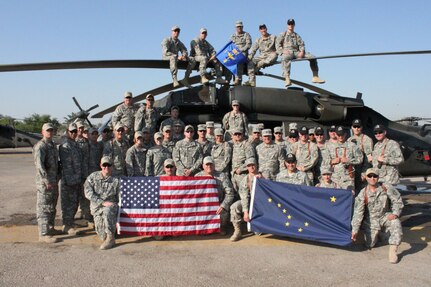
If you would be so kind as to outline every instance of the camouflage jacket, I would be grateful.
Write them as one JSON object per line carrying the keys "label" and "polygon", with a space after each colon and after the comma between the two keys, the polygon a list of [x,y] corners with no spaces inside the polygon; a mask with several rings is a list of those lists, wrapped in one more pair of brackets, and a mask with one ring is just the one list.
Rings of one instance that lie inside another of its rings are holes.
{"label": "camouflage jacket", "polygon": [[163,146],[168,149],[171,154],[173,153],[173,150],[175,146],[176,142],[172,140],[166,141],[168,140],[164,140],[162,143]]}
{"label": "camouflage jacket", "polygon": [[162,48],[162,57],[166,59],[167,58],[173,56],[177,56],[180,52],[183,56],[187,56],[187,49],[185,46],[179,39],[175,40],[171,37],[168,37],[163,40],[161,44]]}
{"label": "camouflage jacket", "polygon": [[100,162],[103,155],[104,144],[101,142],[97,142],[95,143],[89,142],[89,174],[100,170]]}
{"label": "camouflage jacket", "polygon": [[257,51],[258,49],[260,53],[260,55],[265,55],[273,53],[276,53],[276,41],[277,37],[275,35],[269,34],[268,37],[259,37],[252,46],[249,53],[249,58],[253,58]]}
{"label": "camouflage jacket", "polygon": [[282,152],[282,148],[278,145],[274,143],[268,144],[262,143],[256,147],[256,153],[258,165],[259,172],[263,173],[265,178],[271,179],[275,178],[275,177],[280,170],[284,169],[284,153]]}
{"label": "camouflage jacket", "polygon": [[112,126],[115,127],[115,125],[119,122],[123,125],[127,127],[129,130],[134,128],[135,112],[136,112],[138,107],[134,105],[130,106],[123,104],[122,104],[118,106],[117,107],[112,115]]}
{"label": "camouflage jacket", "polygon": [[155,145],[148,150],[146,157],[146,162],[145,166],[146,170],[146,176],[158,176],[163,174],[164,172],[164,161],[167,159],[172,158],[172,154],[171,153],[167,148],[163,146],[159,146]]}
{"label": "camouflage jacket", "polygon": [[135,176],[145,176],[146,174],[146,158],[148,150],[147,148],[142,147],[138,147],[134,145],[128,149],[126,153],[126,157],[125,159],[127,171],[127,176],[131,177]]}
{"label": "camouflage jacket", "polygon": [[81,176],[82,178],[82,182],[84,182],[86,178],[89,174],[89,165],[90,151],[90,147],[87,139],[82,137],[83,138],[76,138],[76,142],[78,145],[81,151],[81,162],[82,166],[81,170],[82,174]]}
{"label": "camouflage jacket", "polygon": [[62,181],[65,185],[69,186],[76,185],[82,183],[81,178],[82,173],[81,154],[80,148],[76,142],[68,138],[59,146],[59,153],[60,159],[62,166]]}
{"label": "camouflage jacket", "polygon": [[249,143],[244,140],[242,141],[237,143],[233,143],[232,148],[232,166],[231,171],[234,172],[239,168],[241,172],[242,173],[243,173],[247,172],[247,168],[245,164],[245,162],[247,159],[255,157],[255,153],[253,148]]}
{"label": "camouflage jacket", "polygon": [[[395,185],[395,184],[399,183],[399,176],[398,167],[404,160],[404,158],[398,143],[392,140],[386,138],[381,142],[377,142],[374,147],[374,150],[372,154],[373,160],[373,167],[379,169],[379,182],[382,182]],[[384,163],[378,163],[378,157],[382,155],[384,156]]]}
{"label": "camouflage jacket", "polygon": [[294,143],[291,150],[292,153],[295,154],[297,161],[297,167],[303,167],[305,172],[311,171],[317,162],[318,158],[318,149],[316,144],[312,142],[310,142],[302,143],[301,141],[297,141],[299,142]]}
{"label": "camouflage jacket", "polygon": [[333,178],[348,178],[353,178],[353,165],[357,165],[361,163],[363,159],[362,151],[357,147],[354,143],[347,142],[341,143],[333,144],[329,146],[329,155],[331,160],[338,158],[346,157],[349,161],[347,163],[343,163],[339,162],[338,164],[332,165],[333,169]]}
{"label": "camouflage jacket", "polygon": [[373,140],[368,136],[364,134],[362,134],[359,136],[352,135],[347,141],[350,142],[355,143],[362,152],[363,154],[363,161],[361,165],[362,165],[362,172],[365,172],[367,168],[371,167],[372,163],[371,164],[368,160],[368,155],[372,155],[373,149]]}
{"label": "camouflage jacket", "polygon": [[110,176],[105,178],[102,173],[102,171],[97,171],[89,175],[84,185],[84,190],[85,196],[90,202],[91,209],[94,210],[99,208],[103,208],[103,202],[107,201],[112,202],[118,204],[119,200],[120,188],[120,179]]}
{"label": "camouflage jacket", "polygon": [[217,54],[213,46],[205,39],[201,39],[197,37],[190,42],[190,48],[191,46],[190,52],[190,56],[197,56],[209,58]]}
{"label": "camouflage jacket", "polygon": [[169,125],[171,126],[171,132],[173,132],[174,125],[178,123],[180,123],[184,129],[185,125],[184,122],[180,119],[174,119],[170,117],[166,119],[161,122],[159,131],[162,132],[163,132],[163,127]]}
{"label": "camouflage jacket", "polygon": [[279,55],[283,54],[287,54],[293,52],[301,52],[301,51],[305,52],[305,44],[300,35],[295,32],[291,33],[287,32],[289,31],[284,31],[277,37],[276,44],[276,48],[277,52]]}
{"label": "camouflage jacket", "polygon": [[232,147],[229,142],[224,142],[222,143],[216,144],[216,143],[212,146],[211,155],[215,165],[215,170],[219,172],[223,172],[228,173],[232,158]]}
{"label": "camouflage jacket", "polygon": [[126,161],[126,154],[129,147],[128,142],[124,140],[120,141],[116,139],[112,139],[105,143],[104,147],[103,156],[109,156],[112,160],[113,165],[113,169],[112,176],[127,176]]}
{"label": "camouflage jacket", "polygon": [[297,172],[289,173],[287,169],[282,169],[277,175],[275,181],[280,182],[288,183],[292,184],[303,185],[311,186],[312,184],[309,178],[306,173],[298,170],[295,171]]}
{"label": "camouflage jacket", "polygon": [[[220,206],[227,211],[229,211],[234,199],[234,193],[232,184],[228,177],[224,174],[225,173],[215,171],[213,175],[212,176],[216,181],[219,198]],[[196,177],[201,176],[210,176],[212,175],[208,175],[205,171],[201,171],[195,175]]]}
{"label": "camouflage jacket", "polygon": [[233,130],[231,129],[238,128],[243,129],[244,138],[248,136],[248,121],[247,117],[243,112],[235,113],[232,111],[225,114],[222,120],[223,126],[226,131],[229,130]]}
{"label": "camouflage jacket", "polygon": [[161,116],[165,113],[165,109],[154,107],[151,109],[147,109],[145,105],[142,105],[138,110],[135,115],[135,126],[134,124],[135,131],[142,131],[143,128],[146,127],[149,129],[151,134],[155,134],[156,130],[157,123]]}
{"label": "camouflage jacket", "polygon": [[212,141],[206,140],[203,142],[197,140],[196,142],[201,146],[203,154],[203,157],[210,156],[211,156],[211,151],[214,143]]}
{"label": "camouflage jacket", "polygon": [[177,170],[177,175],[184,175],[185,169],[191,169],[192,173],[191,174],[195,174],[199,171],[202,164],[203,158],[203,153],[202,149],[200,145],[197,141],[191,140],[193,141],[188,141],[186,138],[177,142],[173,151],[172,157],[175,163]]}
{"label": "camouflage jacket", "polygon": [[34,146],[33,151],[34,159],[36,170],[36,185],[57,184],[58,180],[58,159],[59,155],[55,143],[51,140],[46,139],[42,139]]}
{"label": "camouflage jacket", "polygon": [[244,55],[247,55],[249,49],[251,48],[252,44],[252,39],[249,33],[244,31],[244,32],[240,34],[236,33],[231,35],[230,39],[241,51]]}

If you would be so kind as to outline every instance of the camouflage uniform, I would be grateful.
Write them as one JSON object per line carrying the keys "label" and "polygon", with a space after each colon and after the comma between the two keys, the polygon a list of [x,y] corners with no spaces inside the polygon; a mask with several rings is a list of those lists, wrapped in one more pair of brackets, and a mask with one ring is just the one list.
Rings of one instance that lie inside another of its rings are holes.
{"label": "camouflage uniform", "polygon": [[146,176],[146,158],[148,150],[147,148],[143,147],[139,147],[135,145],[134,145],[128,149],[126,153],[125,161],[127,170],[127,176],[131,177]]}
{"label": "camouflage uniform", "polygon": [[322,181],[320,183],[316,184],[316,187],[327,188],[340,188],[335,182],[331,181],[331,183],[327,183]]}
{"label": "camouflage uniform", "polygon": [[263,142],[261,139],[256,140],[251,137],[249,137],[248,142],[253,148],[255,152],[257,146]]}
{"label": "camouflage uniform", "polygon": [[314,168],[315,179],[317,179],[320,177],[322,168],[330,168],[331,166],[331,161],[329,153],[329,149],[326,141],[323,145],[316,144],[316,145],[318,149],[318,158],[316,164]]}
{"label": "camouflage uniform", "polygon": [[251,194],[250,193],[253,180],[250,176],[251,175],[245,175],[242,179],[240,183],[239,182],[238,192],[240,199],[232,204],[230,209],[231,215],[231,221],[235,226],[235,223],[241,223],[241,222],[243,218],[242,214],[246,211],[248,212],[249,211],[250,199]]}
{"label": "camouflage uniform", "polygon": [[[244,177],[247,173],[247,166],[245,165],[245,161],[250,158],[254,158],[255,154],[254,150],[250,144],[244,140],[237,143],[233,143],[232,150],[232,154],[231,169],[232,177],[231,177],[234,188],[238,191],[239,185]],[[235,171],[239,168],[240,172],[239,176]]]}
{"label": "camouflage uniform", "polygon": [[[120,188],[120,179],[110,176],[104,177],[101,171],[98,171],[91,174],[87,179],[84,186],[85,195],[90,202],[91,212],[94,218],[96,232],[101,239],[105,240],[106,236],[115,234],[118,211],[118,207]],[[114,203],[112,206],[104,207],[103,202],[108,201]]]}
{"label": "camouflage uniform", "polygon": [[90,140],[89,145],[89,174],[100,170],[100,162],[103,155],[104,144],[101,142],[92,143]]}
{"label": "camouflage uniform", "polygon": [[242,129],[243,131],[244,137],[247,138],[248,136],[248,121],[247,117],[244,112],[234,113],[232,110],[224,115],[222,122],[223,123],[223,127],[226,131],[230,131],[236,128]]}
{"label": "camouflage uniform", "polygon": [[215,135],[211,135],[207,133],[205,137],[207,140],[213,143],[215,143]]}
{"label": "camouflage uniform", "polygon": [[185,126],[184,122],[180,119],[167,118],[161,122],[159,131],[162,132],[163,132],[163,127],[169,125],[171,126],[172,130],[173,130],[175,124],[181,124],[182,128],[186,127]]}
{"label": "camouflage uniform", "polygon": [[203,159],[203,153],[202,149],[200,145],[197,141],[191,140],[193,141],[188,141],[186,138],[177,142],[173,151],[172,157],[175,163],[177,170],[177,175],[184,175],[185,169],[192,169],[191,175],[193,175],[200,171],[200,169]]}
{"label": "camouflage uniform", "polygon": [[[249,58],[248,65],[248,73],[250,81],[255,83],[255,69],[258,70],[265,67],[272,65],[276,62],[278,55],[276,51],[276,36],[269,33],[267,37],[262,37],[258,38],[252,46],[249,53],[248,60]],[[260,56],[254,57],[258,49],[260,52]]]}
{"label": "camouflage uniform", "polygon": [[212,158],[214,162],[215,168],[216,171],[225,173],[227,176],[229,173],[229,169],[231,164],[232,156],[232,147],[230,143],[226,142],[223,142],[218,144],[216,143],[212,146],[211,155]]}
{"label": "camouflage uniform", "polygon": [[[236,33],[231,35],[230,40],[236,45],[246,58],[247,58],[248,50],[251,48],[252,44],[252,39],[249,33],[244,31],[243,32],[242,34],[238,34]],[[243,74],[244,64],[238,64],[237,71],[237,76],[240,81],[241,79]]]}
{"label": "camouflage uniform", "polygon": [[[374,149],[372,154],[373,160],[373,167],[379,170],[379,182],[395,185],[399,183],[399,178],[398,165],[404,161],[404,158],[398,143],[392,140],[385,138],[382,142],[378,142],[374,145]],[[383,155],[385,161],[382,165],[378,161],[378,157]]]}
{"label": "camouflage uniform", "polygon": [[[169,60],[170,66],[170,70],[172,77],[177,77],[178,68],[177,67],[178,59],[178,55],[180,51],[183,56],[187,57],[187,49],[185,46],[179,39],[175,40],[171,37],[168,37],[163,40],[161,44],[162,46],[162,59],[165,60]],[[192,69],[192,68],[195,64],[194,60],[191,58],[189,58],[188,66],[187,70]]]}
{"label": "camouflage uniform", "polygon": [[258,165],[258,169],[266,179],[274,180],[279,171],[284,168],[284,153],[282,152],[282,148],[278,145],[273,142],[269,144],[262,143],[256,147],[256,154]]}
{"label": "camouflage uniform", "polygon": [[129,106],[123,103],[117,107],[112,115],[112,126],[115,127],[117,123],[120,123],[128,128],[128,134],[133,134],[134,125],[135,117],[135,112],[137,111],[137,107],[134,105]]}
{"label": "camouflage uniform", "polygon": [[303,167],[305,172],[309,178],[312,183],[314,179],[313,168],[316,164],[319,156],[318,149],[316,144],[312,142],[306,142],[305,144],[299,141],[292,145],[292,153],[295,154],[297,161],[297,167]]}
{"label": "camouflage uniform", "polygon": [[368,187],[363,188],[355,199],[354,212],[352,220],[352,233],[358,233],[361,223],[364,229],[366,244],[368,247],[372,247],[376,244],[380,230],[388,231],[390,235],[389,240],[389,244],[398,246],[401,242],[403,233],[402,232],[402,227],[399,218],[388,220],[387,217],[390,214],[394,214],[399,217],[404,206],[399,192],[393,187],[389,185],[385,186],[379,185],[375,192],[370,191]]}
{"label": "camouflage uniform", "polygon": [[163,146],[161,146],[155,145],[148,150],[146,158],[146,162],[145,166],[146,170],[146,176],[158,176],[163,174],[164,172],[164,161],[169,158],[172,158],[172,154],[168,149]]}
{"label": "camouflage uniform", "polygon": [[[33,152],[36,170],[37,207],[36,208],[39,236],[48,235],[50,229],[54,227],[55,224],[56,208],[58,197],[58,182],[59,178],[58,169],[58,152],[54,142],[52,140],[42,139],[33,147]],[[55,185],[51,190],[47,188],[48,184]]]}
{"label": "camouflage uniform", "polygon": [[117,139],[113,139],[107,142],[106,141],[104,148],[103,155],[111,158],[113,166],[112,176],[116,177],[125,176],[127,175],[126,160],[126,153],[129,148],[129,144],[125,140],[119,141]]}
{"label": "camouflage uniform", "polygon": [[365,173],[366,170],[372,166],[372,165],[373,164],[368,161],[368,155],[372,155],[373,149],[373,140],[368,136],[364,134],[359,135],[361,136],[352,135],[347,141],[356,144],[358,147],[362,152],[363,156],[363,160],[361,164],[355,166],[355,187],[357,187],[357,189],[362,188],[362,173]]}
{"label": "camouflage uniform", "polygon": [[208,140],[206,140],[203,142],[202,142],[198,140],[196,142],[201,146],[203,154],[203,157],[210,156],[211,156],[211,151],[214,143]]}
{"label": "camouflage uniform", "polygon": [[135,115],[135,131],[142,131],[143,128],[146,127],[149,129],[149,133],[153,135],[156,131],[157,122],[158,122],[161,116],[165,113],[165,109],[154,107],[152,109],[148,109],[145,105],[142,105],[138,110]]}
{"label": "camouflage uniform", "polygon": [[59,147],[59,155],[62,166],[61,193],[61,203],[63,224],[66,226],[72,226],[74,221],[74,217],[78,207],[78,202],[82,184],[82,175],[81,152],[77,143],[71,139],[67,138]]}
{"label": "camouflage uniform", "polygon": [[307,173],[297,170],[295,172],[289,173],[287,169],[282,169],[276,176],[275,181],[293,184],[302,185],[312,186],[312,183],[307,174]]}
{"label": "camouflage uniform", "polygon": [[[211,57],[216,55],[216,51],[215,51],[213,46],[205,39],[201,39],[198,37],[191,41],[190,45],[191,47],[190,52],[190,56],[194,58],[194,60],[199,62],[199,72],[201,77],[204,77],[205,75],[207,64]],[[217,78],[222,76],[222,70],[219,62],[215,60],[214,65]]]}
{"label": "camouflage uniform", "polygon": [[90,146],[88,141],[85,137],[79,138],[77,136],[76,140],[75,140],[79,147],[81,152],[81,173],[82,171],[81,180],[81,188],[79,196],[79,206],[81,210],[83,219],[92,220],[90,210],[90,203],[86,197],[85,197],[83,185],[87,177],[90,173],[89,172],[90,150]]}
{"label": "camouflage uniform", "polygon": [[173,150],[175,146],[176,142],[172,140],[166,141],[168,140],[164,140],[162,143],[163,146],[168,149],[171,154],[173,153]]}

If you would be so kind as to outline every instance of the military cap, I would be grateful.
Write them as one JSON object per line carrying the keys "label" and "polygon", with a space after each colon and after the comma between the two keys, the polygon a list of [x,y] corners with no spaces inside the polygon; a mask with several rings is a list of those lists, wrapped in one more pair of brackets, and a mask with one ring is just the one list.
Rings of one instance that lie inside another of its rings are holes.
{"label": "military cap", "polygon": [[103,132],[110,132],[111,130],[110,126],[108,125],[107,125],[103,128]]}
{"label": "military cap", "polygon": [[374,128],[374,132],[384,132],[386,130],[384,126],[379,124],[377,124]]}
{"label": "military cap", "polygon": [[85,126],[83,122],[80,121],[76,122],[77,129],[78,128],[80,128]]}
{"label": "military cap", "polygon": [[170,131],[171,131],[171,126],[169,125],[167,125],[163,127],[163,132]]}
{"label": "military cap", "polygon": [[107,164],[112,165],[112,161],[110,157],[108,156],[103,156],[101,159],[101,164],[104,165],[102,164]]}
{"label": "military cap", "polygon": [[90,128],[89,130],[89,134],[94,134],[92,133],[96,132],[98,133],[98,129],[94,128]]}
{"label": "military cap", "polygon": [[186,131],[190,129],[194,132],[194,127],[191,125],[187,125],[184,130]]}
{"label": "military cap", "polygon": [[252,130],[253,133],[261,133],[261,131],[259,127],[258,126],[254,126]]}
{"label": "military cap", "polygon": [[214,132],[215,135],[218,136],[223,136],[224,132],[222,128],[216,128]]}
{"label": "military cap", "polygon": [[315,135],[324,135],[324,131],[322,127],[316,127],[315,130]]}
{"label": "military cap", "polygon": [[235,27],[243,27],[243,25],[242,21],[236,21],[235,23]]}
{"label": "military cap", "polygon": [[282,133],[282,128],[280,127],[274,127],[274,133],[278,133],[276,132],[281,133]]}
{"label": "military cap", "polygon": [[52,129],[53,131],[54,127],[51,123],[44,123],[42,127],[43,132],[44,131],[48,131],[46,130]]}
{"label": "military cap", "polygon": [[178,126],[182,127],[182,125],[180,121],[175,121],[174,124],[174,126]]}
{"label": "military cap", "polygon": [[293,129],[297,130],[298,128],[298,127],[297,123],[293,122],[289,124],[289,131]]}
{"label": "military cap", "polygon": [[167,158],[164,162],[164,167],[166,167],[170,165],[175,166],[174,160],[170,158],[168,160]]}
{"label": "military cap", "polygon": [[264,29],[266,29],[267,28],[265,24],[261,24],[260,26],[259,24],[259,30]]}
{"label": "military cap", "polygon": [[200,33],[207,33],[207,29],[205,28],[201,28],[200,31]]}
{"label": "military cap", "polygon": [[294,138],[298,137],[298,131],[295,129],[291,129],[289,133],[289,137],[296,137]]}
{"label": "military cap", "polygon": [[154,138],[155,140],[161,138],[159,139],[163,139],[163,134],[159,132],[157,132],[154,134]]}
{"label": "military cap", "polygon": [[212,121],[207,121],[206,123],[206,127],[209,128],[214,128],[214,122]]}
{"label": "military cap", "polygon": [[295,20],[293,19],[288,19],[287,24],[290,25],[295,25]]}
{"label": "military cap", "polygon": [[247,166],[252,165],[256,165],[256,161],[254,157],[250,157],[252,158],[248,158],[245,162],[246,167]]}
{"label": "military cap", "polygon": [[117,131],[122,128],[124,129],[124,126],[119,122],[115,125],[114,130]]}
{"label": "military cap", "polygon": [[172,111],[173,110],[178,110],[179,112],[179,107],[175,105],[176,106],[172,106],[170,110]]}
{"label": "military cap", "polygon": [[290,163],[298,161],[297,160],[295,154],[291,153],[287,154],[287,155],[285,159],[285,161]]}
{"label": "military cap", "polygon": [[373,168],[368,168],[366,171],[365,175],[367,176],[371,174],[375,174],[375,175],[379,176],[379,171],[377,169]]}
{"label": "military cap", "polygon": [[342,126],[338,126],[336,129],[336,134],[340,136],[345,134],[346,132],[345,128]]}
{"label": "military cap", "polygon": [[362,123],[360,119],[354,119],[352,123],[352,126],[362,126]]}
{"label": "military cap", "polygon": [[198,131],[206,131],[206,125],[204,124],[199,124],[198,127]]}
{"label": "military cap", "polygon": [[336,126],[335,125],[331,125],[329,129],[330,132],[335,132],[336,130]]}
{"label": "military cap", "polygon": [[312,133],[314,136],[315,132],[315,128],[310,128],[309,131],[310,136]]}
{"label": "military cap", "polygon": [[77,125],[74,123],[70,123],[68,127],[69,132],[70,131],[77,130]]}
{"label": "military cap", "polygon": [[306,126],[302,126],[299,130],[299,133],[303,135],[307,135],[308,133],[309,132],[307,127]]}
{"label": "military cap", "polygon": [[176,25],[172,27],[171,30],[171,31],[180,30],[181,30],[179,26]]}
{"label": "military cap", "polygon": [[260,130],[263,130],[264,128],[264,123],[258,123],[257,126]]}
{"label": "military cap", "polygon": [[146,99],[153,99],[154,101],[154,97],[151,93],[146,95]]}
{"label": "military cap", "polygon": [[208,156],[204,158],[203,163],[205,165],[209,163],[212,164],[214,164],[214,162],[211,156]]}
{"label": "military cap", "polygon": [[262,132],[262,136],[272,136],[272,132],[271,129],[264,129]]}
{"label": "military cap", "polygon": [[331,174],[333,173],[331,168],[329,167],[322,167],[321,169],[321,173],[322,175],[327,174]]}
{"label": "military cap", "polygon": [[230,131],[234,134],[238,133],[243,134],[243,129],[241,128],[234,128]]}
{"label": "military cap", "polygon": [[240,102],[237,100],[232,100],[231,104],[234,105],[240,105]]}
{"label": "military cap", "polygon": [[150,133],[150,129],[147,127],[143,127],[142,129],[142,133]]}
{"label": "military cap", "polygon": [[84,132],[87,131],[88,132],[89,131],[89,127],[88,126],[84,124]]}
{"label": "military cap", "polygon": [[143,137],[143,133],[141,131],[137,131],[136,133],[135,131],[134,138],[137,139],[140,137],[142,138]]}
{"label": "military cap", "polygon": [[127,90],[124,94],[124,98],[132,98],[132,93],[128,91]]}

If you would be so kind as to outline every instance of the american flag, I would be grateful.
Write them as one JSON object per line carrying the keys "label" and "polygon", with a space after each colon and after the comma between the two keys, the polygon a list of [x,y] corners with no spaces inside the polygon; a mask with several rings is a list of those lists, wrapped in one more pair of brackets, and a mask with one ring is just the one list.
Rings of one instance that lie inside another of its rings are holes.
{"label": "american flag", "polygon": [[218,195],[217,186],[214,178],[209,177],[161,176],[163,177],[141,177],[121,178],[120,209],[118,221],[118,234],[146,236],[168,236],[189,235],[208,234],[220,231],[220,218],[216,211],[220,205]]}

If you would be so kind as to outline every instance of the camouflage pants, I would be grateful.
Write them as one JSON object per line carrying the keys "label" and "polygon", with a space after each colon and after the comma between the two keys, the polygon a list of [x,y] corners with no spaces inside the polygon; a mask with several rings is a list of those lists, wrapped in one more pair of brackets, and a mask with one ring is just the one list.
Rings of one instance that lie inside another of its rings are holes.
{"label": "camouflage pants", "polygon": [[248,61],[247,68],[250,82],[255,82],[256,79],[255,74],[256,70],[273,65],[276,61],[278,56],[274,51],[274,53],[266,54],[262,54],[256,57],[255,57],[250,61]]}
{"label": "camouflage pants", "polygon": [[85,196],[84,192],[84,188],[82,185],[80,190],[79,197],[79,207],[81,210],[83,219],[85,219],[90,222],[94,221],[90,211],[90,202]]}
{"label": "camouflage pants", "polygon": [[222,228],[226,226],[229,222],[229,216],[230,218],[229,210],[227,210],[223,209],[223,210],[220,214],[220,224]]}
{"label": "camouflage pants", "polygon": [[95,208],[92,208],[91,212],[94,218],[95,228],[96,232],[101,239],[104,240],[107,234],[115,234],[117,220],[118,210],[118,204],[113,205],[108,207],[103,206],[99,206]]}
{"label": "camouflage pants", "polygon": [[76,213],[78,207],[79,199],[79,195],[81,191],[80,187],[79,185],[73,186],[69,186],[65,185],[62,181],[61,188],[61,201],[62,215],[63,225],[72,226],[74,222],[74,217]]}
{"label": "camouflage pants", "polygon": [[400,245],[402,238],[403,233],[401,223],[399,219],[388,220],[387,217],[390,213],[388,213],[380,218],[372,221],[373,222],[364,221],[363,226],[364,230],[365,242],[366,246],[371,248],[374,247],[378,240],[379,233],[387,233],[389,236],[389,241],[388,239],[390,245]]}
{"label": "camouflage pants", "polygon": [[[208,62],[208,57],[202,56],[196,56],[195,55],[194,60],[199,62],[199,72],[201,77],[205,75]],[[217,77],[221,77],[222,75],[222,70],[219,62],[218,61],[214,61],[213,64],[215,68],[216,75]],[[193,67],[191,68],[194,68],[194,64]]]}
{"label": "camouflage pants", "polygon": [[241,174],[239,175],[233,172],[232,175],[232,183],[235,190],[236,191],[238,192],[239,186],[241,182],[246,175],[247,174]]}
{"label": "camouflage pants", "polygon": [[231,222],[234,223],[240,223],[243,219],[243,208],[241,202],[241,200],[238,200],[231,205],[230,210],[230,214]]}
{"label": "camouflage pants", "polygon": [[334,173],[332,176],[332,181],[334,181],[340,188],[345,189],[354,190],[355,188],[354,181],[353,177],[352,179],[349,175],[342,174],[342,175]]}
{"label": "camouflage pants", "polygon": [[[284,78],[285,77],[290,77],[291,60],[297,58],[299,51],[293,52],[295,51],[289,51],[289,53],[281,55],[281,61],[283,73]],[[310,63],[310,67],[313,72],[318,72],[318,67],[317,60],[313,59],[311,59],[311,58],[315,57],[313,55],[307,52],[306,54],[305,52],[304,58],[310,59],[309,61]]]}
{"label": "camouflage pants", "polygon": [[49,190],[46,189],[45,185],[37,185],[37,201],[36,214],[38,225],[39,232],[39,236],[47,235],[50,228],[54,227],[55,223],[56,209],[58,198],[58,189],[57,187],[53,189]]}
{"label": "camouflage pants", "polygon": [[[170,70],[172,77],[177,77],[178,67],[177,69],[178,63],[178,56],[176,55],[172,56],[166,57],[164,55],[163,59],[165,60],[169,60],[170,66]],[[195,66],[195,62],[193,58],[189,58],[188,61],[187,72],[185,73],[190,73],[194,66]]]}

